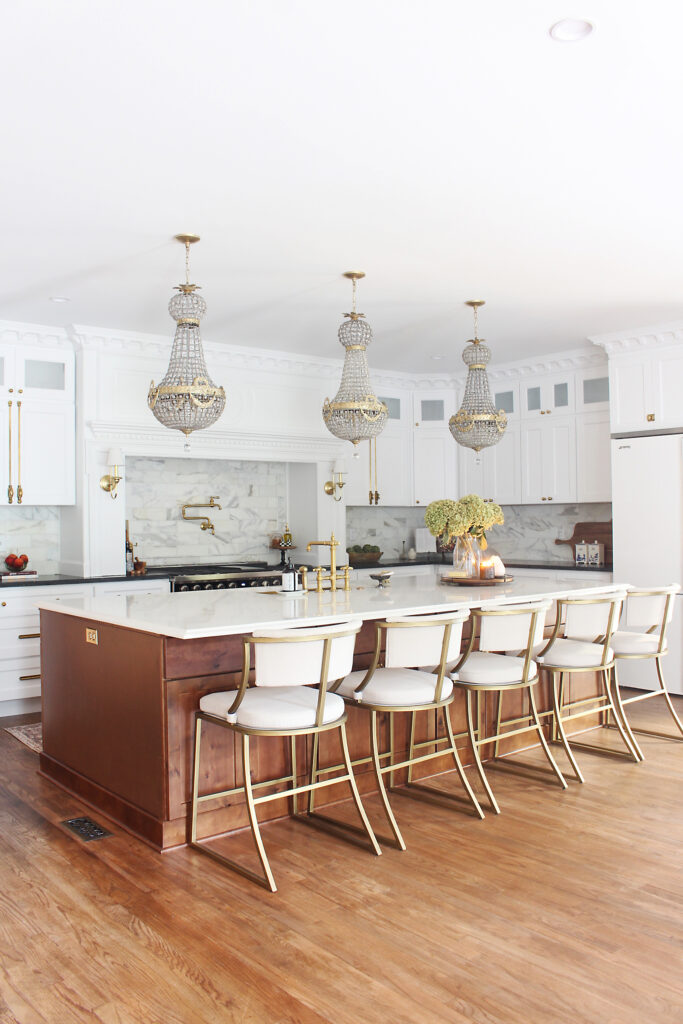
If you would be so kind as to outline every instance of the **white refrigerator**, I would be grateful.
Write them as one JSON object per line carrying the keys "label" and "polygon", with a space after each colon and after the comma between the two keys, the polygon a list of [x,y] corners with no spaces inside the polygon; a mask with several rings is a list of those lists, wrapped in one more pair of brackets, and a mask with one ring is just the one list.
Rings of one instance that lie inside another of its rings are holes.
{"label": "white refrigerator", "polygon": [[[612,439],[612,484],[614,581],[645,587],[683,583],[683,434]],[[683,694],[683,599],[679,594],[675,599],[674,616],[667,633],[669,653],[662,661],[663,674],[670,692]],[[619,663],[620,683],[645,689],[658,687],[654,665],[650,661],[624,660]]]}

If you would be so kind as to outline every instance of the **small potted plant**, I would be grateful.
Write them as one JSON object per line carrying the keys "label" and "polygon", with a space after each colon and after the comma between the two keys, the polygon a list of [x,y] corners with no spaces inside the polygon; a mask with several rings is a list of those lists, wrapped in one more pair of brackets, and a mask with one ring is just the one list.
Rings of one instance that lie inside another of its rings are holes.
{"label": "small potted plant", "polygon": [[425,510],[425,524],[429,530],[437,539],[437,544],[442,552],[454,550],[453,558],[454,570],[468,576],[477,576],[479,572],[480,553],[487,548],[486,531],[496,524],[503,524],[504,518],[501,506],[493,502],[485,502],[479,495],[469,494],[458,500],[442,499],[430,503]]}

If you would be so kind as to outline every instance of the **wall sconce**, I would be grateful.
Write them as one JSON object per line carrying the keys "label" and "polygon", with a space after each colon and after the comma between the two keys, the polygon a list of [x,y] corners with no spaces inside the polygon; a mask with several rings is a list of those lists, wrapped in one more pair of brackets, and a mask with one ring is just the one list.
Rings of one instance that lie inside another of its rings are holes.
{"label": "wall sconce", "polygon": [[335,501],[340,502],[342,497],[341,493],[337,497],[337,491],[341,492],[344,486],[344,482],[343,477],[346,472],[346,467],[343,460],[337,460],[334,464],[332,474],[332,479],[328,480],[324,485],[324,492],[328,495],[332,496]]}
{"label": "wall sconce", "polygon": [[104,491],[109,493],[112,499],[117,499],[117,488],[119,483],[123,477],[120,468],[123,461],[123,455],[121,449],[110,449],[107,459],[111,472],[100,477],[100,486]]}

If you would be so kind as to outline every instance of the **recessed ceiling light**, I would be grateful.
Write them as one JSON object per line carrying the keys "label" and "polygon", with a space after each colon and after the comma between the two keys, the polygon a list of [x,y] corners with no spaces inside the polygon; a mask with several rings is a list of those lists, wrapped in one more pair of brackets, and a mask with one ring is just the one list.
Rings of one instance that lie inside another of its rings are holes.
{"label": "recessed ceiling light", "polygon": [[439,355],[432,355],[432,360],[437,361],[441,360],[444,358],[443,355]]}
{"label": "recessed ceiling light", "polygon": [[70,301],[70,297],[58,296],[50,296],[49,301],[56,303],[65,303]]}
{"label": "recessed ceiling light", "polygon": [[582,19],[567,18],[559,21],[552,25],[549,32],[554,41],[573,42],[581,41],[589,36],[593,32],[594,28],[593,24],[586,20]]}

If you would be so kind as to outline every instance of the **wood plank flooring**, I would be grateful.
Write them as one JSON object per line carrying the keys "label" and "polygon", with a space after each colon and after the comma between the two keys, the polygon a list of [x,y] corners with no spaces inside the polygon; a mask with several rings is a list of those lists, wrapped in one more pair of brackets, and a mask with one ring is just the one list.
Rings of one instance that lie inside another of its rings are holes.
{"label": "wood plank flooring", "polygon": [[[93,813],[115,835],[87,845],[62,828],[62,819],[89,813],[88,808],[36,775],[38,757],[0,729],[0,1023],[7,1024],[98,1022],[105,1024],[224,1024],[571,1024],[679,1024],[683,1017],[683,878],[681,874],[683,743],[642,737],[645,764],[577,750],[587,781],[562,792],[549,776],[521,765],[544,765],[537,751],[529,751],[491,767],[490,778],[503,813],[480,822],[463,810],[396,796],[392,800],[408,845],[406,854],[387,848],[380,858],[294,821],[265,825],[264,836],[279,889],[273,896],[190,849],[160,856]],[[662,701],[631,705],[632,720],[650,728],[670,728]],[[613,730],[596,730],[584,738],[617,751],[621,745]],[[379,832],[386,830],[375,798],[366,801]],[[230,839],[246,857],[252,856],[248,834]],[[457,790],[452,775],[440,777],[441,787]],[[350,804],[333,810],[353,820]]]}

